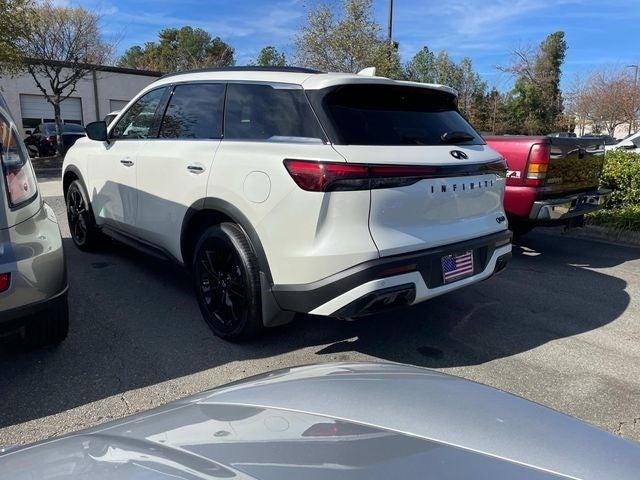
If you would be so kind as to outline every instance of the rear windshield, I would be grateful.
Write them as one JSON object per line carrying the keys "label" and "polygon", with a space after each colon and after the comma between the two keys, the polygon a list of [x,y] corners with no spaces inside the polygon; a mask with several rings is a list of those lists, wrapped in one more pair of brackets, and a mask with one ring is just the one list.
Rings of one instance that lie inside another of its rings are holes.
{"label": "rear windshield", "polygon": [[[355,145],[401,145],[484,144],[483,140],[457,110],[454,96],[445,92],[417,87],[386,85],[360,85],[344,85],[328,93],[323,100],[323,109],[328,117],[338,138],[336,143]],[[443,141],[442,136],[449,132],[461,132],[470,136],[470,139]]]}

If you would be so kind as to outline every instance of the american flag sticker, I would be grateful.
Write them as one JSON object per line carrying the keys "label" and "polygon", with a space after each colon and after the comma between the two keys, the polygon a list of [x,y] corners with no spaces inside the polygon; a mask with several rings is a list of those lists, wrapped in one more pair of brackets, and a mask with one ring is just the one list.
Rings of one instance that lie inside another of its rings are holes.
{"label": "american flag sticker", "polygon": [[471,275],[473,274],[473,251],[471,250],[457,254],[453,254],[442,257],[441,261],[444,283],[449,283]]}

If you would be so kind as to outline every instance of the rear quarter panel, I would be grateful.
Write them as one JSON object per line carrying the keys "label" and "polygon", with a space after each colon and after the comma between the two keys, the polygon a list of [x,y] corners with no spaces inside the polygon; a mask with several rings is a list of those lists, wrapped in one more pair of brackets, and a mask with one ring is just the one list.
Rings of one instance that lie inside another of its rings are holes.
{"label": "rear quarter panel", "polygon": [[247,217],[261,241],[275,284],[301,284],[316,281],[355,265],[378,257],[378,252],[369,232],[368,220],[370,201],[370,191],[336,192],[310,192],[302,190],[290,176],[283,163],[285,159],[317,160],[337,162],[345,161],[329,144],[278,143],[223,140],[215,156],[207,189],[207,198],[218,198],[234,205]]}

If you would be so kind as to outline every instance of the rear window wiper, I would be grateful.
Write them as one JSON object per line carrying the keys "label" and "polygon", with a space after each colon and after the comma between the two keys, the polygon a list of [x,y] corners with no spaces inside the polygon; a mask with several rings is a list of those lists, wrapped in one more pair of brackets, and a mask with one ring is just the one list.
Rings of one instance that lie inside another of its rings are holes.
{"label": "rear window wiper", "polygon": [[440,138],[442,143],[448,144],[460,142],[465,142],[474,140],[475,138],[474,136],[466,132],[460,131],[450,131],[442,134]]}

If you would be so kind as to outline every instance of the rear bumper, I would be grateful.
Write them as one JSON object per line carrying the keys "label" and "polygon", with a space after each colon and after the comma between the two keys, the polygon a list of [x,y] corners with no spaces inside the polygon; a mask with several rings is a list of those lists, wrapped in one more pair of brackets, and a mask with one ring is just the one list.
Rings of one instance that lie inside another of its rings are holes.
{"label": "rear bumper", "polygon": [[65,295],[67,288],[67,279],[64,253],[60,231],[53,212],[48,205],[43,204],[42,208],[31,218],[11,228],[0,230],[0,273],[11,273],[10,288],[0,294],[0,327],[7,323],[47,308],[48,302],[54,302]]}
{"label": "rear bumper", "polygon": [[529,219],[540,223],[548,223],[559,222],[594,211],[602,207],[607,201],[611,194],[611,190],[604,189],[600,189],[589,192],[585,192],[554,198],[535,201],[529,215]]}
{"label": "rear bumper", "polygon": [[[511,233],[506,230],[501,232],[467,241],[412,253],[386,257],[366,262],[316,282],[300,285],[274,285],[272,291],[280,307],[284,310],[330,316],[355,317],[405,305],[411,305],[485,279],[504,268],[511,257]],[[446,255],[472,249],[474,253],[474,275],[453,283],[445,284],[442,277],[441,258]]]}

